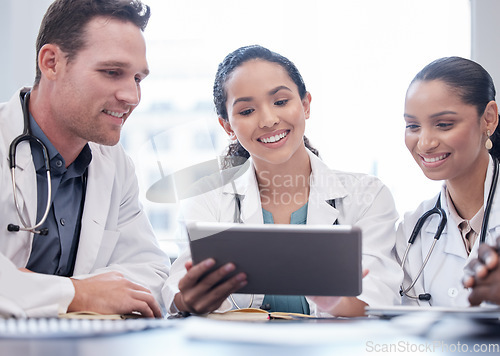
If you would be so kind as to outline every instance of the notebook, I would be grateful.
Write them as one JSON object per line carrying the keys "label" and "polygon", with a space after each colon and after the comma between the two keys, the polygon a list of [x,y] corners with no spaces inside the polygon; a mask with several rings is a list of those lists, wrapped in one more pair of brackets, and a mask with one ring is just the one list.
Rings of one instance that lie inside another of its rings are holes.
{"label": "notebook", "polygon": [[216,260],[215,269],[228,262],[233,262],[236,266],[236,271],[232,275],[241,271],[246,273],[248,284],[236,293],[252,294],[303,295],[328,296],[358,296],[362,290],[361,243],[361,230],[356,227],[337,225],[300,225],[215,223],[198,222],[187,225],[193,262],[198,263],[210,256]]}

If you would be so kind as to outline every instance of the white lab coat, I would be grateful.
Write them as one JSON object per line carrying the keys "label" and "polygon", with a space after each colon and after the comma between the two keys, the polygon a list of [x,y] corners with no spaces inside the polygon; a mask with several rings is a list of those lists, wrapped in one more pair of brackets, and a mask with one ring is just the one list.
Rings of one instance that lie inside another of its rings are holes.
{"label": "white lab coat", "polygon": [[[424,293],[430,293],[432,297],[430,301],[419,301],[403,296],[402,300],[403,304],[461,307],[469,306],[468,297],[470,291],[462,286],[462,281],[465,266],[472,258],[476,258],[479,245],[479,237],[475,243],[468,258],[460,232],[450,216],[446,198],[446,188],[444,184],[441,190],[441,206],[446,213],[448,222],[440,237],[422,274],[411,291],[410,295],[418,295]],[[424,224],[420,233],[410,248],[405,266],[404,287],[410,286],[410,275],[412,280],[418,273],[433,241],[436,230],[439,224],[439,218],[435,213]],[[422,203],[415,211],[405,214],[404,219],[399,225],[397,233],[397,240],[396,251],[398,260],[401,261],[408,244],[408,240],[417,220],[427,211],[433,208],[439,195]],[[486,238],[486,243],[493,244],[500,232],[500,195],[497,191],[491,209]],[[486,204],[493,173],[493,162],[491,156],[485,181],[484,207]]]}
{"label": "white lab coat", "polygon": [[[399,304],[398,287],[402,278],[402,273],[396,262],[391,256],[391,251],[395,242],[395,223],[398,217],[390,191],[377,178],[362,174],[348,173],[331,170],[316,156],[309,151],[312,170],[310,181],[310,191],[307,218],[307,224],[333,224],[337,218],[340,224],[355,225],[362,229],[363,268],[367,268],[371,271],[363,281],[363,291],[359,298],[370,305],[388,305]],[[234,222],[235,213],[235,194],[239,194],[241,201],[241,219],[243,223],[263,224],[263,217],[259,191],[252,160],[248,160],[242,168],[242,174],[238,173],[233,185],[228,183],[220,187],[212,181],[206,180],[204,188],[205,193],[183,201],[181,208],[184,219],[190,221]],[[163,293],[166,306],[172,305],[174,296],[178,291],[178,282],[186,272],[184,264],[190,257],[189,251],[185,251],[172,265],[171,273]],[[233,294],[239,307],[249,307],[250,295]],[[255,295],[252,307],[261,307],[264,295]],[[231,310],[234,306],[228,298],[220,307],[220,311]],[[309,302],[312,315],[322,315],[311,300]],[[335,199],[336,209],[326,202],[331,199]],[[212,189],[206,192],[209,184],[212,184]],[[175,312],[175,308],[171,307],[170,312]]]}
{"label": "white lab coat", "polygon": [[[150,289],[158,301],[162,301],[160,295],[162,287],[168,275],[170,262],[158,245],[151,227],[138,199],[138,187],[133,165],[119,144],[112,147],[90,143],[92,154],[92,160],[88,168],[88,178],[80,239],[74,269],[74,278],[82,278],[109,271],[117,271],[122,273],[129,279]],[[68,307],[74,296],[74,288],[69,278],[48,275],[19,272],[18,268],[25,267],[30,255],[33,237],[30,232],[7,232],[7,225],[11,223],[20,224],[14,204],[8,157],[8,151],[11,141],[23,131],[23,115],[18,92],[12,98],[8,103],[0,104],[0,229],[0,315],[22,317],[47,317],[66,312]],[[23,143],[18,146],[16,158],[16,177],[19,205],[30,225],[36,220],[37,201],[36,177],[29,144]]]}

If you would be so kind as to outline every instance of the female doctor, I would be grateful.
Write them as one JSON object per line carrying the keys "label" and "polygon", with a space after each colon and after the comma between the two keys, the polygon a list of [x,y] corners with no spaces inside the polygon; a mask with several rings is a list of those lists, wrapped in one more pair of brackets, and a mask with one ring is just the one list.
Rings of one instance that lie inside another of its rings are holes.
{"label": "female doctor", "polygon": [[165,302],[171,306],[170,312],[182,311],[200,313],[266,305],[271,311],[294,312],[317,315],[333,315],[350,316],[363,315],[366,304],[398,304],[397,286],[403,275],[391,255],[391,243],[395,243],[395,223],[397,216],[392,196],[389,191],[378,179],[361,174],[345,173],[331,170],[321,161],[304,136],[305,124],[310,115],[311,95],[306,90],[302,77],[292,62],[280,55],[260,46],[247,46],[230,53],[219,66],[214,85],[214,99],[220,123],[233,142],[229,147],[226,163],[232,166],[239,157],[250,157],[245,164],[230,169],[239,171],[230,182],[184,202],[182,210],[185,220],[252,223],[307,224],[348,224],[360,227],[363,233],[363,268],[370,271],[363,281],[363,293],[357,297],[290,297],[285,300],[277,296],[230,294],[246,284],[246,274],[240,273],[224,283],[214,287],[226,274],[234,270],[234,265],[230,263],[204,277],[205,272],[215,263],[211,258],[193,266],[188,253],[182,254],[174,263],[164,291]]}
{"label": "female doctor", "polygon": [[[414,212],[406,214],[398,229],[396,251],[399,262],[403,261],[409,238],[420,217],[439,203],[444,213],[442,218],[437,214],[430,215],[423,224],[408,252],[403,267],[405,275],[401,289],[404,304],[443,306],[468,306],[469,290],[463,287],[464,267],[475,258],[482,238],[489,244],[493,245],[500,231],[500,193],[495,194],[496,179],[494,172],[499,168],[497,160],[500,144],[496,130],[499,118],[492,78],[479,64],[463,58],[451,57],[439,59],[429,64],[418,73],[409,86],[406,96],[404,117],[406,122],[405,141],[407,147],[428,179],[445,181],[440,193],[431,199],[422,203]],[[441,222],[444,226],[440,238],[434,239]],[[420,276],[418,271],[425,265]]]}

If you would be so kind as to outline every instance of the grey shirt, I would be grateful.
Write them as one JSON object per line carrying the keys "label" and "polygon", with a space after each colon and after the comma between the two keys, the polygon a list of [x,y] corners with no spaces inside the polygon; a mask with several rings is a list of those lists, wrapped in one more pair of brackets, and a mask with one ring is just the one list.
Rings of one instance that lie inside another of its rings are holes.
{"label": "grey shirt", "polygon": [[[44,236],[35,233],[31,253],[27,267],[34,272],[64,276],[72,276],[78,247],[82,211],[86,186],[87,168],[91,161],[92,157],[90,148],[87,144],[73,163],[66,168],[64,159],[48,139],[30,114],[30,125],[33,135],[40,139],[47,147],[51,170],[52,204],[46,221],[40,228],[47,228],[49,232]],[[30,142],[32,154],[37,176],[37,223],[41,219],[45,211],[47,202],[47,180],[45,166],[41,148],[38,144]]]}

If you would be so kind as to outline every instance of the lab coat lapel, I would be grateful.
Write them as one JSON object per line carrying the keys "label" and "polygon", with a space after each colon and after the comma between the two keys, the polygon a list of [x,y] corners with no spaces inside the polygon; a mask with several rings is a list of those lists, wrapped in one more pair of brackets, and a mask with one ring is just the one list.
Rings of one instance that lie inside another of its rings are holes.
{"label": "lab coat lapel", "polygon": [[257,180],[255,174],[255,169],[251,157],[241,168],[243,173],[235,175],[238,176],[231,182],[224,185],[223,194],[238,195],[240,200],[241,208],[241,214],[240,216],[242,223],[249,223],[262,224],[263,222],[262,208],[260,198]]}
{"label": "lab coat lapel", "polygon": [[[485,243],[492,245],[496,245],[496,240],[500,235],[500,186],[497,181],[496,192],[495,190],[492,204],[491,204],[487,230],[486,229],[486,234]],[[494,162],[490,156],[490,160],[486,177],[485,181],[484,198],[484,206],[486,209],[490,188],[492,184],[493,176],[493,169]],[[471,252],[471,256],[477,256],[477,250],[479,246],[479,236]]]}
{"label": "lab coat lapel", "polygon": [[[455,222],[451,217],[449,213],[449,208],[446,197],[446,187],[444,184],[441,190],[441,207],[446,212],[447,222],[439,240],[436,245],[436,249],[444,248],[443,249],[443,253],[454,255],[464,260],[464,262],[467,258],[467,254],[459,230],[454,226]],[[422,254],[425,256],[432,243],[440,221],[438,215],[432,215],[428,224],[424,228],[427,236],[424,240]],[[441,244],[439,248],[437,246],[439,244]]]}
{"label": "lab coat lapel", "polygon": [[[310,179],[310,191],[307,216],[307,224],[334,224],[340,214],[338,209],[332,206],[332,200],[346,197],[348,193],[344,186],[335,173],[327,167],[325,163],[308,150],[310,158],[312,171]],[[336,204],[337,208],[339,204],[337,200]]]}
{"label": "lab coat lapel", "polygon": [[74,275],[85,274],[91,271],[97,257],[101,244],[103,235],[108,217],[111,194],[113,187],[114,173],[115,167],[114,162],[102,155],[97,145],[91,144],[92,154],[93,158],[88,168],[88,176],[84,208],[82,218],[81,231],[77,256],[74,271]]}

